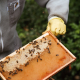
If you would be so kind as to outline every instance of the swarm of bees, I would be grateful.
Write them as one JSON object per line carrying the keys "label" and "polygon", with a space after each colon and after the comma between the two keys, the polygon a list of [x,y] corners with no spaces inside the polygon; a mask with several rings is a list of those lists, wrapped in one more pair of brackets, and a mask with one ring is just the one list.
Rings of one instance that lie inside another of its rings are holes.
{"label": "swarm of bees", "polygon": [[[39,42],[44,43],[44,44],[47,43],[49,45],[45,48],[47,49],[49,54],[51,54],[49,47],[49,46],[53,45],[52,44],[51,40],[49,40],[45,37],[43,37],[43,38],[39,40],[40,41],[35,40],[29,43],[29,44],[33,46],[33,49],[29,49],[28,51],[31,56],[33,56],[35,51],[35,49],[37,49],[41,50],[40,45],[39,47]],[[4,63],[2,60],[0,63],[0,67],[3,69],[0,71],[1,73],[5,72],[4,68],[4,64],[7,63],[8,64],[10,60],[10,57],[8,57],[6,62],[5,60]],[[16,70],[8,72],[10,73],[8,74],[13,76],[19,73],[18,72],[18,71],[22,71],[24,70],[16,67]],[[38,56],[37,61],[38,63],[40,59],[42,62],[42,58],[40,56],[40,52],[37,52]],[[21,54],[20,49],[20,48],[14,52],[17,52],[15,53]],[[29,66],[29,62],[26,62],[25,64],[25,68],[28,64]],[[12,77],[8,77],[7,80],[10,80],[11,78]],[[28,57],[28,55],[26,54],[23,56]],[[16,63],[19,63],[18,59],[17,61],[16,59]],[[26,48],[23,48],[23,52],[25,49]],[[59,56],[57,53],[56,56]]]}

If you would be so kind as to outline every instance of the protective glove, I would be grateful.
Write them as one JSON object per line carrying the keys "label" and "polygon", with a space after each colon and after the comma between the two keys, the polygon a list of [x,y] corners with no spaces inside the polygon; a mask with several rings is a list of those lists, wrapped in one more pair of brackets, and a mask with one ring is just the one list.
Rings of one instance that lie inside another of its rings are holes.
{"label": "protective glove", "polygon": [[51,31],[55,36],[60,35],[62,35],[66,33],[66,25],[65,25],[63,20],[61,18],[57,17],[56,17],[52,19],[48,22],[48,25],[46,31],[45,30],[42,34],[46,33],[47,31]]}

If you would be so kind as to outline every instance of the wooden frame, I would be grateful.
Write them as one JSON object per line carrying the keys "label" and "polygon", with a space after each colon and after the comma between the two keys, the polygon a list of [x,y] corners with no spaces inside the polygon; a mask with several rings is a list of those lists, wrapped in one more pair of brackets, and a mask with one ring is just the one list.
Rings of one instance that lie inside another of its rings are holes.
{"label": "wooden frame", "polygon": [[[69,55],[71,58],[71,60],[64,65],[60,67],[54,71],[44,78],[41,80],[45,80],[51,76],[54,75],[67,66],[71,63],[76,60],[76,57],[63,45],[52,33],[48,31],[47,33],[49,33],[49,35],[53,38],[55,42],[59,44],[63,50],[67,51],[66,55],[67,54],[69,54]],[[4,80],[6,80],[4,76],[3,77],[2,73],[0,73],[1,78]],[[45,34],[46,34],[46,33],[45,32]]]}

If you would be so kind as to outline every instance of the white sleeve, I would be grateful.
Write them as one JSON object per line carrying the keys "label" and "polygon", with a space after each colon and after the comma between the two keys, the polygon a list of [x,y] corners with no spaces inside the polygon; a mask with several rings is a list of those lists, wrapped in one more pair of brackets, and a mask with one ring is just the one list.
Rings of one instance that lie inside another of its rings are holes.
{"label": "white sleeve", "polygon": [[48,19],[48,20],[53,17],[56,16],[62,18],[65,22],[66,23],[68,19],[69,7],[69,0],[35,0],[39,5],[44,7],[44,5],[47,9],[49,14]]}

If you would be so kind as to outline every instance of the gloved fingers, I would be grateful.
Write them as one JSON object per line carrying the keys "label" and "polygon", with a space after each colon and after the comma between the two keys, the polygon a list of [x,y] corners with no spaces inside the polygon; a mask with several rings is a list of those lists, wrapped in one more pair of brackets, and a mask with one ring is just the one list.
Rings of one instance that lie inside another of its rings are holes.
{"label": "gloved fingers", "polygon": [[60,29],[60,34],[63,35],[64,31],[61,31]]}
{"label": "gloved fingers", "polygon": [[51,31],[53,35],[55,35],[56,37],[56,35],[55,31]]}
{"label": "gloved fingers", "polygon": [[61,36],[62,35],[66,33],[66,31],[62,30],[60,32]]}
{"label": "gloved fingers", "polygon": [[66,26],[63,26],[63,28],[60,28],[61,27],[51,29],[51,31],[55,36],[62,35],[66,33],[66,28],[64,28]]}
{"label": "gloved fingers", "polygon": [[64,34],[66,33],[66,25],[64,23],[64,31],[61,33]]}
{"label": "gloved fingers", "polygon": [[62,35],[66,33],[66,25],[65,25],[63,20],[59,18],[55,18],[57,19],[53,19],[48,22],[48,25],[46,31],[45,30],[42,34],[46,33],[47,31],[51,31],[55,36],[60,35],[58,34]]}
{"label": "gloved fingers", "polygon": [[52,25],[51,26],[51,31],[55,36],[59,35],[60,31],[60,29],[61,28],[57,27],[58,26],[54,24]]}
{"label": "gloved fingers", "polygon": [[55,36],[59,35],[59,28],[57,27],[56,26],[54,21],[51,25],[50,21],[48,24],[49,28],[48,26],[49,30],[48,28],[47,30],[52,32]]}
{"label": "gloved fingers", "polygon": [[62,35],[66,33],[66,26],[67,25],[63,24],[60,30],[60,34]]}
{"label": "gloved fingers", "polygon": [[52,33],[56,36],[59,34],[57,33],[56,32],[56,28],[55,30],[51,30]]}
{"label": "gloved fingers", "polygon": [[63,30],[62,35],[66,33],[66,31],[64,31]]}
{"label": "gloved fingers", "polygon": [[60,28],[56,28],[55,30],[55,34],[56,36],[60,34]]}

